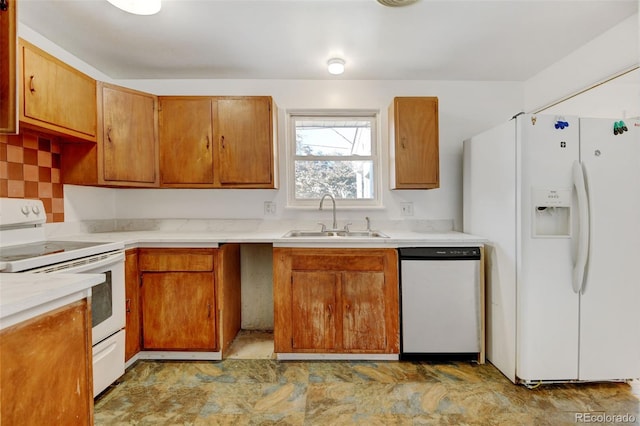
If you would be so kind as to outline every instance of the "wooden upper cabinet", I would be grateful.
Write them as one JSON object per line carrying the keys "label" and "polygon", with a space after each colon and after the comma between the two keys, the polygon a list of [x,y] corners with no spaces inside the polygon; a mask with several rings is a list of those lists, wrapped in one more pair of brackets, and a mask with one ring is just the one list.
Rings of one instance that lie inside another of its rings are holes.
{"label": "wooden upper cabinet", "polygon": [[272,106],[272,101],[270,97],[234,97],[232,98],[218,98],[215,104],[214,128],[216,132],[218,141],[217,148],[219,162],[217,166],[218,174],[218,183],[222,186],[248,186],[254,188],[274,188],[274,160]]}
{"label": "wooden upper cabinet", "polygon": [[276,188],[274,176],[274,117],[271,97],[195,97],[159,97],[160,108],[159,123],[161,186],[176,187]]}
{"label": "wooden upper cabinet", "polygon": [[213,152],[212,103],[211,98],[205,97],[159,97],[160,106],[159,119],[160,155],[161,186],[189,187],[212,187],[214,182]]}
{"label": "wooden upper cabinet", "polygon": [[95,142],[97,138],[97,105],[96,84],[95,80],[64,63],[24,40],[20,40],[20,48],[22,64],[20,121],[25,125],[40,130],[74,139],[91,141]]}
{"label": "wooden upper cabinet", "polygon": [[157,97],[149,94],[107,84],[101,83],[100,88],[102,112],[102,118],[100,125],[99,142],[103,148],[102,175],[105,183],[129,183],[138,186],[157,186],[159,182],[158,169],[159,155],[157,137]]}
{"label": "wooden upper cabinet", "polygon": [[439,145],[438,122],[438,97],[396,97],[389,108],[390,168],[391,189],[431,189],[439,187]]}
{"label": "wooden upper cabinet", "polygon": [[18,129],[17,118],[17,80],[16,76],[17,72],[16,53],[17,15],[17,0],[7,0],[7,10],[0,10],[0,134],[16,134]]}
{"label": "wooden upper cabinet", "polygon": [[64,142],[61,147],[61,161],[62,181],[67,184],[136,187],[159,187],[159,153],[157,133],[157,96],[105,83],[98,83],[98,138],[97,143]]}

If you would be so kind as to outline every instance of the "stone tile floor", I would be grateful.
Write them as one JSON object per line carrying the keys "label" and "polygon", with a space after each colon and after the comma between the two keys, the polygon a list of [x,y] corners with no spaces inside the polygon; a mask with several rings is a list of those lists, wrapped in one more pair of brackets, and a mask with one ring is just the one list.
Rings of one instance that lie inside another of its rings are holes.
{"label": "stone tile floor", "polygon": [[138,361],[123,377],[118,385],[99,396],[95,404],[95,425],[106,425],[391,425],[573,425],[587,419],[605,421],[595,424],[618,424],[631,419],[630,424],[640,424],[638,384],[613,383],[545,385],[532,389],[514,385],[490,364],[480,365],[467,362],[368,362],[330,361],[318,362],[278,361],[271,359],[227,359],[219,362],[200,362]]}

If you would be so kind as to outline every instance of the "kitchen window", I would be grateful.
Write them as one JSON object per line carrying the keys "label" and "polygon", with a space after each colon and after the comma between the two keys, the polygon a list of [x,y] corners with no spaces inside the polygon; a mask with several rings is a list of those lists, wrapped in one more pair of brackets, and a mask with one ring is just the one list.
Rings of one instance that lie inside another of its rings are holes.
{"label": "kitchen window", "polygon": [[289,206],[316,206],[324,194],[328,193],[334,196],[339,206],[374,206],[379,204],[379,165],[377,139],[377,112],[369,111],[320,111],[310,112],[293,112],[289,114],[290,132],[289,159]]}

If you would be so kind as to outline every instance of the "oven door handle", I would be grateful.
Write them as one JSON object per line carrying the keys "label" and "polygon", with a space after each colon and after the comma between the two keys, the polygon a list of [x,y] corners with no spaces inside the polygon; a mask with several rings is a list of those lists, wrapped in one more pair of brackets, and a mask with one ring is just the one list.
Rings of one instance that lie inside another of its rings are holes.
{"label": "oven door handle", "polygon": [[[55,270],[47,271],[48,268],[43,268],[39,270],[29,271],[32,272],[39,273],[43,272],[58,273],[83,273],[92,272],[98,269],[124,261],[124,252],[119,252],[107,255],[102,259],[92,262],[83,261],[83,264],[77,261],[68,263],[69,267],[62,267],[58,266]],[[74,267],[74,263],[79,264]],[[103,256],[99,255],[98,257]]]}

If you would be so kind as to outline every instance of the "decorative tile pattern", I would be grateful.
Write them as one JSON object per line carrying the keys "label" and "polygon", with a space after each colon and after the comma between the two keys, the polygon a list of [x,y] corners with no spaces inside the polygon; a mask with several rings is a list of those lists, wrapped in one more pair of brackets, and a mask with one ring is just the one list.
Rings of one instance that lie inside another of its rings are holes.
{"label": "decorative tile pattern", "polygon": [[627,414],[635,418],[635,425],[640,421],[640,401],[629,384],[619,383],[544,385],[532,390],[512,384],[490,364],[409,362],[353,362],[343,361],[309,362],[293,361],[281,362],[270,359],[227,359],[220,362],[166,362],[138,361],[122,378],[120,383],[97,398],[95,405],[95,425],[137,425],[177,424],[184,425],[258,425],[267,424],[300,425],[549,425],[576,424],[576,414],[583,413]]}
{"label": "decorative tile pattern", "polygon": [[55,138],[26,132],[15,136],[0,135],[0,197],[42,199],[47,215],[47,222],[64,222],[64,200],[60,169],[60,148],[59,143]]}

